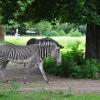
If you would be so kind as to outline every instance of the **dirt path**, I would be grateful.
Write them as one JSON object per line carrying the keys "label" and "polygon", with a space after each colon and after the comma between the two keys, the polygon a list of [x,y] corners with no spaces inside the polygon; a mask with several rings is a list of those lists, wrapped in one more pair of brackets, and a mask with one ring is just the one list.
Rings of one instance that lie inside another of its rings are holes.
{"label": "dirt path", "polygon": [[[19,90],[22,91],[28,91],[37,90],[35,91],[45,89],[45,90],[58,91],[58,90],[63,91],[68,91],[69,86],[73,92],[73,93],[77,93],[92,92],[99,92],[100,94],[100,80],[93,80],[75,79],[76,80],[70,79],[62,78],[50,75],[47,75],[48,79],[50,80],[50,84],[49,85],[46,83],[45,82],[43,79],[43,78],[40,73],[39,70],[32,70],[30,73],[29,83],[28,84],[24,84],[24,82],[23,78],[25,74],[25,68],[22,67],[22,65],[15,64],[10,62],[7,67],[7,77],[5,77],[9,80],[17,80],[18,83],[20,87]],[[3,86],[5,86],[9,85],[9,83],[3,83]]]}

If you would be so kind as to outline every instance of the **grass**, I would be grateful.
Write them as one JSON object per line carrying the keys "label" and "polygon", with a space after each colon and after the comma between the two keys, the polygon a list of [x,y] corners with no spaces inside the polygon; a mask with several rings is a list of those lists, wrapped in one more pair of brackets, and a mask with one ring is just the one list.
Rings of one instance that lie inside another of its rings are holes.
{"label": "grass", "polygon": [[5,88],[7,87],[2,87],[2,83],[0,83],[0,100],[100,100],[100,96],[99,93],[89,93],[73,95],[72,89],[71,88],[64,92],[65,91],[57,91],[53,92],[45,90],[36,91],[28,92],[20,92],[18,91],[20,86],[18,85],[20,84],[15,81],[12,81],[9,85],[9,87]]}
{"label": "grass", "polygon": [[[85,46],[85,36],[77,37],[63,36],[58,36],[54,37],[51,37],[57,41],[66,48],[68,48],[72,47],[73,44],[77,41],[79,41],[81,45],[80,44],[80,48],[84,48]],[[18,44],[25,45],[30,38],[34,38],[31,36],[17,36],[19,37],[13,36],[5,36],[5,42],[10,42],[11,43]],[[40,37],[36,36],[35,38],[42,38],[42,36]]]}
{"label": "grass", "polygon": [[10,92],[6,92],[2,94],[1,92],[0,95],[0,100],[100,100],[100,96],[99,93],[91,93],[85,94],[75,95],[67,96],[66,93],[65,95],[63,91],[63,93],[57,92],[52,92],[44,90],[36,92],[34,92],[26,93],[28,92],[15,92],[17,93]]}

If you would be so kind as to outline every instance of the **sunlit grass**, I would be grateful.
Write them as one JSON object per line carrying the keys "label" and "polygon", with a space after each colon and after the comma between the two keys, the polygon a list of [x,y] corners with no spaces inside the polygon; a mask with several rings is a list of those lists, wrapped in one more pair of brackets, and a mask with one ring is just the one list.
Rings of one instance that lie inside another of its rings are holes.
{"label": "sunlit grass", "polygon": [[[63,36],[57,36],[53,37],[50,37],[56,40],[57,41],[66,48],[70,48],[76,41],[80,42],[80,48],[84,48],[85,46],[85,36],[77,37]],[[18,37],[14,36],[5,36],[5,42],[10,42],[11,43],[18,44],[25,45],[30,38],[33,38],[33,36],[16,36]],[[44,38],[41,36],[37,37],[39,36],[34,37],[37,38]]]}
{"label": "sunlit grass", "polygon": [[10,42],[11,43],[18,44],[25,45],[26,43],[31,37],[27,37],[23,36],[24,37],[20,36],[5,36],[5,42]]}

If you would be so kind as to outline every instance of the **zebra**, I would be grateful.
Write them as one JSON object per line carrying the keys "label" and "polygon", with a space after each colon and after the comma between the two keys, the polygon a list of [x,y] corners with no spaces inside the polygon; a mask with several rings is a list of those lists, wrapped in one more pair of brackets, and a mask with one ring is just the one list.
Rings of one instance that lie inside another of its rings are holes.
{"label": "zebra", "polygon": [[[34,64],[37,65],[40,70],[43,77],[46,82],[48,83],[48,80],[45,74],[43,67],[43,63],[44,59],[48,56],[50,56],[54,58],[56,60],[57,64],[60,64],[61,62],[61,58],[60,49],[64,47],[62,46],[57,44],[55,41],[51,40],[49,41],[45,43],[45,41],[42,45],[41,43],[37,44],[23,45],[25,46],[10,44],[11,43],[7,43],[0,45],[0,67],[1,65],[0,72],[1,76],[4,81],[5,79],[5,75],[4,73],[7,65],[9,61],[15,62],[16,63],[28,65],[29,68],[33,67]],[[26,80],[27,78],[27,74],[25,78]],[[27,70],[26,72],[28,72]]]}
{"label": "zebra", "polygon": [[[32,38],[27,41],[26,45],[34,44],[45,45],[47,44],[45,43],[48,43],[52,41],[53,42],[56,44],[58,45],[56,46],[63,48],[63,46],[61,45],[53,39],[49,37],[45,37],[45,38],[38,39],[36,38]],[[25,65],[24,64],[24,66],[25,66]]]}

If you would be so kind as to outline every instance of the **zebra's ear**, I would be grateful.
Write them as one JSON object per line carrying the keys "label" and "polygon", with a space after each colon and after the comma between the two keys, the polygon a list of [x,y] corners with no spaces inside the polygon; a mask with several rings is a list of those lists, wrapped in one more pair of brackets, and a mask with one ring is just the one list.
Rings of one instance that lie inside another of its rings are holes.
{"label": "zebra's ear", "polygon": [[60,49],[63,49],[65,47],[61,45],[60,44]]}

